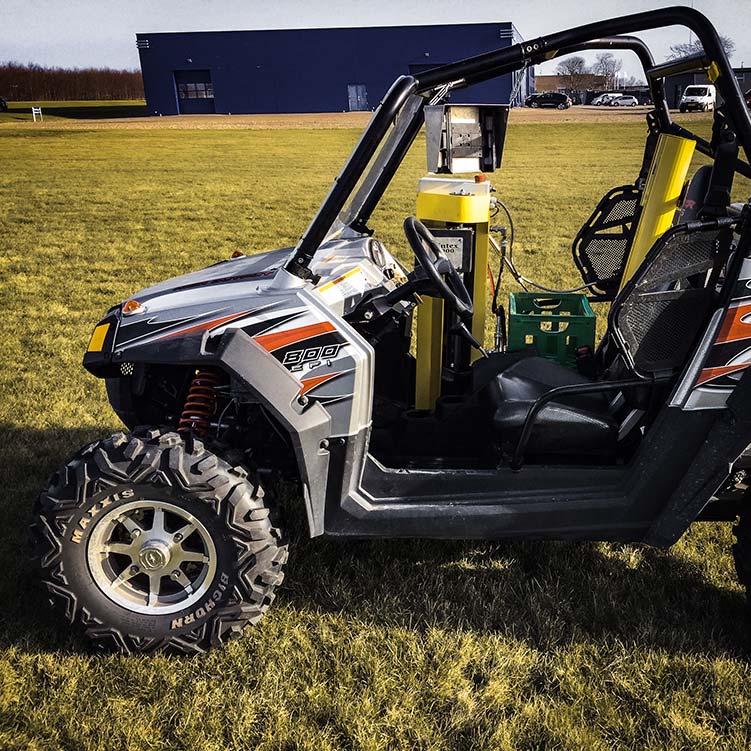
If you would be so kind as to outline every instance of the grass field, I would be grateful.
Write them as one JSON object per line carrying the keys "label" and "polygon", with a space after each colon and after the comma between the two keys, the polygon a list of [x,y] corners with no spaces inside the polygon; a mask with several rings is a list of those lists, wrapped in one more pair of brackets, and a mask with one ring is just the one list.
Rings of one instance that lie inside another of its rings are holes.
{"label": "grass field", "polygon": [[[79,365],[91,328],[106,309],[144,285],[228,257],[234,249],[255,252],[292,243],[299,236],[359,133],[351,129],[90,129],[86,123],[35,128],[6,121],[0,128],[0,301],[4,315],[0,377],[0,480],[4,491],[0,543],[0,749],[189,749],[197,751],[228,749],[436,749],[741,749],[751,747],[751,671],[746,610],[729,555],[730,525],[697,525],[669,552],[630,545],[541,543],[333,542],[306,539],[296,523],[287,579],[273,608],[260,626],[226,648],[199,659],[100,656],[61,628],[30,581],[24,538],[33,499],[49,473],[82,443],[118,428],[99,383]],[[578,283],[569,250],[572,237],[605,190],[633,179],[640,163],[644,126],[633,119],[563,124],[551,118],[543,122],[511,121],[503,170],[493,180],[516,215],[518,264],[527,275],[558,286]],[[372,223],[403,261],[409,259],[399,225],[413,209],[416,181],[424,169],[422,146],[419,142]]]}

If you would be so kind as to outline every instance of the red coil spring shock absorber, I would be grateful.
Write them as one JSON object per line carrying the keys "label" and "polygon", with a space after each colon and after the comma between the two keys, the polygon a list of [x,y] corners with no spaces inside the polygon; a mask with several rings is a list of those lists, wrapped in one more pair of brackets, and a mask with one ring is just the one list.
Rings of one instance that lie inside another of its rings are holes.
{"label": "red coil spring shock absorber", "polygon": [[191,431],[200,436],[204,436],[208,433],[210,426],[210,419],[215,412],[217,401],[216,387],[222,383],[222,378],[216,371],[205,369],[198,369],[194,376],[185,401],[178,427],[178,431]]}

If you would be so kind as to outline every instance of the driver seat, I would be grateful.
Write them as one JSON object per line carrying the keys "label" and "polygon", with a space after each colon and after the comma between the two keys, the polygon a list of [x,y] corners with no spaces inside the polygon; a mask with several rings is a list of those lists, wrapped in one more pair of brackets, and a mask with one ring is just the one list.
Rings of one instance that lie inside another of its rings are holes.
{"label": "driver seat", "polygon": [[[482,390],[493,409],[493,427],[500,441],[516,443],[529,411],[538,398],[556,387],[591,383],[588,379],[571,369],[550,360],[538,356],[528,349],[516,352],[499,353],[477,362],[474,369],[474,385],[476,390]],[[527,445],[529,454],[611,454],[617,444],[619,424],[611,408],[612,392],[563,396],[543,407],[536,419]]]}

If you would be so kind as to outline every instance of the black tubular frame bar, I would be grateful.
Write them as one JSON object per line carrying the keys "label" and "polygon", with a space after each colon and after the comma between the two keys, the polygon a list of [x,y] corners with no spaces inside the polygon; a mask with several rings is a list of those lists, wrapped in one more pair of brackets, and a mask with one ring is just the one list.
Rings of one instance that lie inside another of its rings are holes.
{"label": "black tubular frame bar", "polygon": [[668,61],[659,65],[654,66],[645,70],[648,80],[659,80],[665,77],[686,72],[698,71],[708,68],[711,63],[705,52],[697,53],[685,57]]}
{"label": "black tubular frame bar", "polygon": [[342,210],[347,200],[408,97],[415,92],[417,82],[412,76],[402,76],[395,81],[378,107],[343,170],[337,178],[315,217],[285,264],[285,269],[293,274],[306,278],[310,275],[309,266],[313,256]]}
{"label": "black tubular frame bar", "polygon": [[660,374],[648,379],[637,378],[560,386],[548,391],[537,399],[529,409],[513,454],[510,466],[514,470],[520,470],[523,464],[524,456],[534,423],[541,410],[550,402],[562,397],[605,392],[610,391],[622,391],[631,388],[649,386],[670,381],[675,376],[668,374]]}
{"label": "black tubular frame bar", "polygon": [[[516,70],[599,44],[632,49],[638,55],[646,73],[656,66],[644,43],[625,36],[637,32],[674,25],[685,26],[695,33],[714,69],[714,82],[725,102],[725,110],[747,160],[751,163],[751,118],[716,29],[703,14],[689,7],[675,6],[600,21],[541,37],[426,71],[417,77],[403,76],[396,80],[381,102],[352,154],[314,218],[285,264],[285,270],[304,278],[310,278],[309,265],[315,253],[339,215],[350,195],[408,97],[414,93],[429,97],[442,87],[457,89],[479,83]],[[670,121],[660,76],[647,76],[661,127],[670,126]],[[398,148],[399,158],[391,159],[377,185],[381,194],[410,145],[406,138],[414,139],[419,128],[408,128],[404,143]],[[749,165],[739,160],[737,170],[748,175]],[[362,225],[367,218],[359,215],[357,224]],[[706,153],[705,144],[697,142],[701,152]],[[368,210],[372,211],[375,202],[368,200]],[[624,39],[617,42],[612,37]]]}

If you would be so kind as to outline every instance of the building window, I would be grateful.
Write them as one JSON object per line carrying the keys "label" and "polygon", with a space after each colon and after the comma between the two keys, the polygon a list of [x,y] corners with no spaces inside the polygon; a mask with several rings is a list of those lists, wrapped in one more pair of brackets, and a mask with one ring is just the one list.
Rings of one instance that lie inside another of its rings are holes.
{"label": "building window", "polygon": [[178,83],[178,95],[180,99],[214,99],[213,85],[212,83]]}

